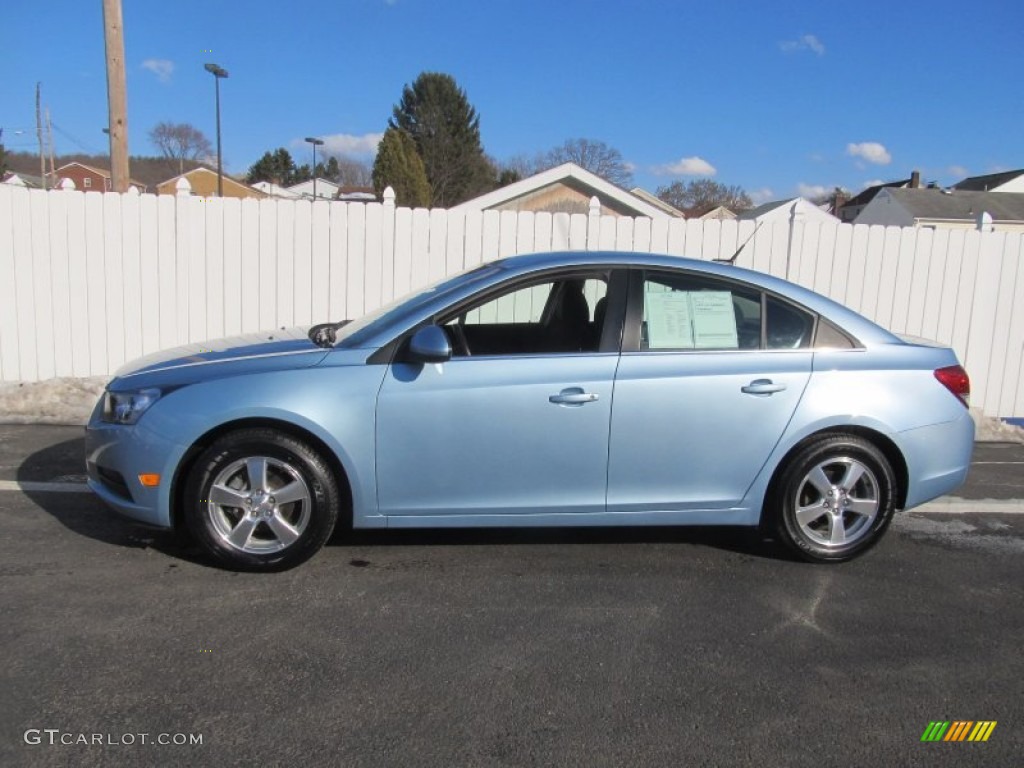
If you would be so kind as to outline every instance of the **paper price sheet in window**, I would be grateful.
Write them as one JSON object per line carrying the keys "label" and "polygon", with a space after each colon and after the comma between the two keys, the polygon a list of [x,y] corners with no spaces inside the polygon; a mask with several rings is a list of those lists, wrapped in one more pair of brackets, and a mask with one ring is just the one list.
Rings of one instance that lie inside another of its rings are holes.
{"label": "paper price sheet in window", "polygon": [[645,311],[648,329],[648,349],[736,349],[738,345],[736,321],[731,293],[727,291],[659,291],[645,291]]}

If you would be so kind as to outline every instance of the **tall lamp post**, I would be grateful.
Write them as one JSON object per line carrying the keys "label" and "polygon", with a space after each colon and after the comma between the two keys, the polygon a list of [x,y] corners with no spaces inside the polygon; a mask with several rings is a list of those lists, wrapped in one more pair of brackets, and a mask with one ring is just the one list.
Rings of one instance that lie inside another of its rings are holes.
{"label": "tall lamp post", "polygon": [[316,170],[316,147],[324,144],[324,141],[320,139],[312,137],[306,137],[304,140],[312,145],[313,153],[312,171],[313,179],[313,196],[314,202],[317,198],[316,191],[316,179],[317,175]]}
{"label": "tall lamp post", "polygon": [[218,197],[223,197],[223,180],[222,163],[221,140],[220,110],[219,87],[219,79],[228,77],[228,71],[213,63],[205,63],[205,69],[213,75],[215,79],[216,107],[216,118],[217,162],[218,182],[217,191]]}

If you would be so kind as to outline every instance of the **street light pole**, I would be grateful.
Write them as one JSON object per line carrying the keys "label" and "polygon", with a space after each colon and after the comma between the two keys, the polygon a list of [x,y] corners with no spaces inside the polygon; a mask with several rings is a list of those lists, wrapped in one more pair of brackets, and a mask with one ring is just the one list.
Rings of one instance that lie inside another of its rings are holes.
{"label": "street light pole", "polygon": [[312,137],[306,137],[305,141],[311,144],[313,149],[312,176],[313,174],[313,200],[317,200],[316,189],[316,180],[317,176],[316,167],[316,147],[324,144],[324,141],[320,139]]}
{"label": "street light pole", "polygon": [[205,63],[205,69],[213,75],[215,79],[216,109],[216,129],[217,151],[217,168],[218,180],[217,191],[218,197],[223,197],[223,180],[222,161],[221,138],[220,108],[219,89],[219,79],[228,77],[228,72],[216,64],[210,63]]}

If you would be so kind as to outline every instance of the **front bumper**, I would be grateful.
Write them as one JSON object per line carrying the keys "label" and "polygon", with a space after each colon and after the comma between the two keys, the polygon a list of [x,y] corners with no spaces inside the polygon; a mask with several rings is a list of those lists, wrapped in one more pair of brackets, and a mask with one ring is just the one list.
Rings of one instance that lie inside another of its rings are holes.
{"label": "front bumper", "polygon": [[[164,528],[171,528],[170,491],[174,470],[184,450],[174,443],[154,434],[144,426],[145,418],[135,425],[130,426],[104,423],[95,414],[86,428],[85,454],[89,488],[107,504],[119,513],[140,522]],[[160,474],[160,483],[153,487],[142,486],[139,474]]]}

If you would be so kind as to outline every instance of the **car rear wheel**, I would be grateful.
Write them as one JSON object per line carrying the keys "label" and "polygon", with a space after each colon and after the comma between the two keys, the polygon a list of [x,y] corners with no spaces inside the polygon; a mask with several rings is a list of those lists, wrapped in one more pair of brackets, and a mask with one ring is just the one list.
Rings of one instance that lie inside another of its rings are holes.
{"label": "car rear wheel", "polygon": [[188,477],[185,492],[185,518],[190,531],[204,548],[224,564],[239,570],[263,571],[282,570],[298,565],[313,556],[331,536],[338,515],[339,497],[337,482],[324,458],[305,442],[271,429],[246,429],[224,435],[199,456]]}
{"label": "car rear wheel", "polygon": [[895,510],[895,476],[889,461],[879,449],[867,440],[853,435],[831,435],[814,441],[794,455],[783,469],[774,495],[775,529],[781,540],[803,559],[815,562],[841,562],[860,555],[878,542],[888,526]]}

